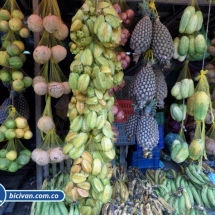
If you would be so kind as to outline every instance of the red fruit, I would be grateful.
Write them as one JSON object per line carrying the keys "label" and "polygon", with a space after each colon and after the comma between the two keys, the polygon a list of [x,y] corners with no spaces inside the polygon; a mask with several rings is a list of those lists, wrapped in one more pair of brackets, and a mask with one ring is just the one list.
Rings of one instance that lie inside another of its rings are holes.
{"label": "red fruit", "polygon": [[126,69],[128,66],[128,64],[126,60],[121,60],[121,65],[123,69]]}
{"label": "red fruit", "polygon": [[125,21],[124,19],[124,23],[127,25],[128,25],[132,22],[131,21],[130,19],[126,19]]}
{"label": "red fruit", "polygon": [[121,52],[121,57],[123,60],[126,56],[126,53],[125,52]]}
{"label": "red fruit", "polygon": [[131,60],[129,56],[127,54],[125,58],[125,59],[127,62],[129,64]]}
{"label": "red fruit", "polygon": [[117,57],[116,57],[119,62],[121,59],[121,55],[119,55],[121,54],[117,55]]}
{"label": "red fruit", "polygon": [[122,13],[121,12],[121,8],[118,4],[114,4],[113,6],[115,10],[117,13],[118,14]]}
{"label": "red fruit", "polygon": [[123,12],[120,14],[119,14],[121,18],[123,21],[127,20],[127,14]]}
{"label": "red fruit", "polygon": [[128,19],[132,20],[134,16],[134,11],[131,9],[126,10],[125,12],[127,15]]}

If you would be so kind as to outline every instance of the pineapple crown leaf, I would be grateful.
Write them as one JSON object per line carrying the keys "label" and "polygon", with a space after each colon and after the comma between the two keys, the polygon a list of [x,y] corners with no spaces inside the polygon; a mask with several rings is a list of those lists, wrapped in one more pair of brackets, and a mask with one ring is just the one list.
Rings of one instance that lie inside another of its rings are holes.
{"label": "pineapple crown leaf", "polygon": [[139,11],[139,15],[140,14],[143,16],[150,16],[150,8],[148,2],[144,1],[146,0],[141,0],[144,2],[140,3],[139,3],[138,7],[139,9],[138,13]]}
{"label": "pineapple crown leaf", "polygon": [[159,16],[157,12],[152,11],[151,14],[151,18],[154,22],[155,21],[160,18],[159,17]]}
{"label": "pineapple crown leaf", "polygon": [[156,106],[157,104],[155,100],[151,100],[149,104],[146,106],[144,110],[145,114],[151,115],[154,116],[156,112]]}

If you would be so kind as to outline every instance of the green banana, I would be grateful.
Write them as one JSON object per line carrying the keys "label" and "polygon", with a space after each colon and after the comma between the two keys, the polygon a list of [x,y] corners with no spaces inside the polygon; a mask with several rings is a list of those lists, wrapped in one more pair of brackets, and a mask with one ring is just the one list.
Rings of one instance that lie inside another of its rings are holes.
{"label": "green banana", "polygon": [[199,173],[197,171],[194,166],[196,165],[192,164],[189,164],[189,166],[188,167],[193,176],[197,178],[200,182],[205,183],[204,179],[203,179]]}
{"label": "green banana", "polygon": [[190,183],[188,183],[189,185],[189,187],[195,200],[199,206],[200,205],[203,206],[204,204],[202,200],[201,195],[200,197],[195,187],[193,187],[195,186]]}
{"label": "green banana", "polygon": [[191,181],[199,185],[202,185],[202,183],[203,182],[199,181],[199,179],[198,179],[191,173],[189,168],[187,167],[189,166],[185,167],[185,171],[187,176],[188,176]]}
{"label": "green banana", "polygon": [[208,193],[208,187],[205,183],[205,185],[203,185],[201,192],[202,199],[206,208],[210,208],[210,202],[208,198],[207,191]]}

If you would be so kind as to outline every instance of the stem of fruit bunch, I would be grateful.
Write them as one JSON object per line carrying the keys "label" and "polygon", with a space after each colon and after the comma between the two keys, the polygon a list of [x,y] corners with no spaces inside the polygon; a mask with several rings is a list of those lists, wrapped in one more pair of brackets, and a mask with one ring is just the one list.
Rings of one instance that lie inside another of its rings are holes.
{"label": "stem of fruit bunch", "polygon": [[[211,4],[212,0],[209,0],[209,3],[208,16],[206,30],[205,39],[206,45],[207,43],[208,35],[208,31],[210,19],[211,9]],[[204,69],[205,61],[206,51],[207,51],[205,48],[204,54],[202,66],[202,71]]]}

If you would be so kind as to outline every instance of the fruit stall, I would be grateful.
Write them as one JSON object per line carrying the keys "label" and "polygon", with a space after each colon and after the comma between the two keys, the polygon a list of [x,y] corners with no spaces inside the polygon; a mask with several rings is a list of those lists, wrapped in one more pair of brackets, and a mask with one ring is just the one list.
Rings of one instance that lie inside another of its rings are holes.
{"label": "fruit stall", "polygon": [[[0,65],[0,181],[7,189],[19,189],[20,182],[25,178],[29,167],[35,168],[37,190],[63,190],[66,198],[61,202],[33,202],[29,214],[34,215],[60,214],[69,215],[108,215],[112,214],[127,215],[194,215],[215,214],[215,55],[215,2],[211,0],[183,0],[179,1],[169,0],[87,0],[79,1],[35,0],[27,2],[20,0],[0,0],[0,32],[1,36]],[[17,183],[6,187],[9,177],[16,177]],[[8,203],[0,207],[0,215],[3,214]]]}

